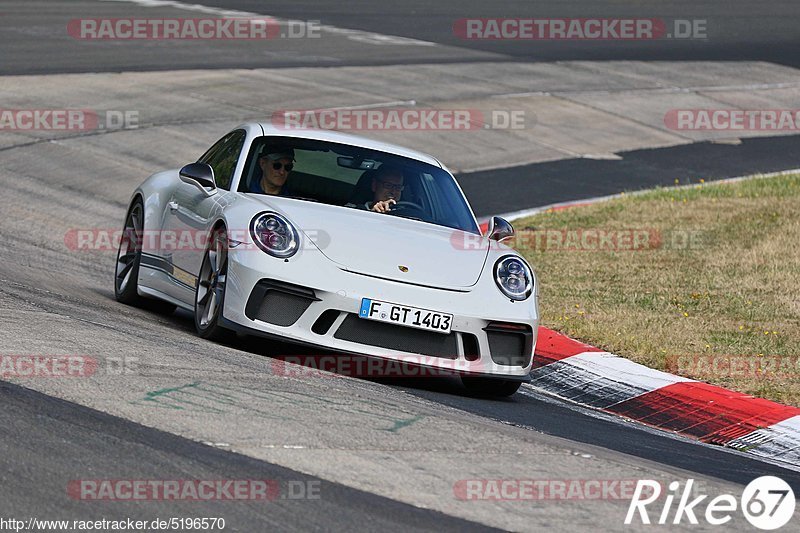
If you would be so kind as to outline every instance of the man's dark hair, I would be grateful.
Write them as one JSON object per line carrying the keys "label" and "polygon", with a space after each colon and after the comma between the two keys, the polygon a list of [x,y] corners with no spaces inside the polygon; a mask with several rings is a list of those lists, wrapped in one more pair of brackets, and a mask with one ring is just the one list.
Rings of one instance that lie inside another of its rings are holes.
{"label": "man's dark hair", "polygon": [[402,168],[398,166],[392,165],[382,164],[376,172],[375,179],[380,179],[386,176],[391,175],[399,175],[404,178],[404,176]]}

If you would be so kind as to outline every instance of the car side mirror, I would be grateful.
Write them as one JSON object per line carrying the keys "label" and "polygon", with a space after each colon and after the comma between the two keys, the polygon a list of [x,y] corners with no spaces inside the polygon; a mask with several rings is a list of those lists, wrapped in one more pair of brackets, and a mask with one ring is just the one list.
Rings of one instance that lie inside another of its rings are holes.
{"label": "car side mirror", "polygon": [[501,241],[513,236],[515,232],[513,226],[503,218],[494,216],[490,221],[487,232],[488,239],[490,240]]}
{"label": "car side mirror", "polygon": [[179,173],[180,179],[185,183],[196,186],[200,190],[207,195],[210,196],[216,192],[216,187],[213,169],[211,166],[205,163],[190,163],[182,168]]}

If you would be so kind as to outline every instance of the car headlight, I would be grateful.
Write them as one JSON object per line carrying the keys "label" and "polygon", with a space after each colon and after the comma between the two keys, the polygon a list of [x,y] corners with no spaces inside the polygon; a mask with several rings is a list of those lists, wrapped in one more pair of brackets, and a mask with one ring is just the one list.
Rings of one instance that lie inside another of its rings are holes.
{"label": "car headlight", "polygon": [[497,286],[504,295],[513,300],[519,301],[527,299],[532,292],[533,286],[533,275],[531,270],[525,262],[516,256],[504,256],[497,261],[494,268],[494,275]]}
{"label": "car headlight", "polygon": [[250,225],[250,233],[257,246],[266,253],[279,258],[288,258],[295,254],[299,247],[299,239],[298,232],[286,218],[274,212],[264,212],[255,216]]}

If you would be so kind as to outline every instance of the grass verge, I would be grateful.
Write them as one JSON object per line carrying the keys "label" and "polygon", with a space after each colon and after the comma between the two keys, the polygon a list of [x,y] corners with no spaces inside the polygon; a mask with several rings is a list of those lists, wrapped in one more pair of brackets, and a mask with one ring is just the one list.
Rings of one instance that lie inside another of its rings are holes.
{"label": "grass verge", "polygon": [[514,222],[518,233],[512,243],[534,266],[539,280],[542,325],[646,365],[791,405],[800,405],[800,174],[766,178],[756,178],[728,184],[697,184],[688,188],[656,190],[583,207],[548,212]]}

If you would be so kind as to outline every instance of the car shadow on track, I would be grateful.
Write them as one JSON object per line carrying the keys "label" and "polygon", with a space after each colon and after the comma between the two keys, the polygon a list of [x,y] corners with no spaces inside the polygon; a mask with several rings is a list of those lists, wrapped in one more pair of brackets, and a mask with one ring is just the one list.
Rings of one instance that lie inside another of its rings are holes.
{"label": "car shadow on track", "polygon": [[[514,403],[520,395],[515,395],[509,398],[489,397],[471,392],[462,383],[457,374],[423,369],[419,366],[394,364],[383,359],[383,364],[376,358],[340,353],[330,350],[314,349],[298,344],[238,333],[230,335],[221,341],[206,341],[211,343],[216,342],[230,348],[273,359],[276,362],[282,362],[284,366],[271,365],[272,371],[282,371],[285,376],[308,377],[317,374],[331,372],[343,377],[351,377],[379,384],[415,391],[451,396],[485,402]],[[194,334],[195,330],[193,314],[181,308],[170,314],[159,314],[148,311],[143,312],[154,314],[169,325],[183,332]]]}
{"label": "car shadow on track", "polygon": [[[350,364],[340,372],[333,372],[344,377],[354,377],[378,384],[389,386],[425,400],[501,422],[573,441],[576,453],[583,449],[579,443],[592,445],[588,453],[598,448],[605,448],[685,470],[744,484],[761,475],[776,475],[788,482],[794,489],[800,491],[800,472],[764,462],[740,452],[702,444],[683,438],[652,430],[555,399],[527,386],[509,398],[485,398],[471,395],[456,377],[380,377],[353,373],[353,367],[368,368],[368,358],[348,356]],[[286,362],[286,369],[271,363],[273,372],[277,369],[285,375],[301,377],[338,370],[330,361],[336,361],[339,356],[334,352],[320,350],[309,356],[309,347],[246,335],[236,335],[221,344],[230,348],[269,358],[276,362]],[[181,310],[168,315],[157,315],[164,324],[183,332],[194,334],[193,314]]]}

